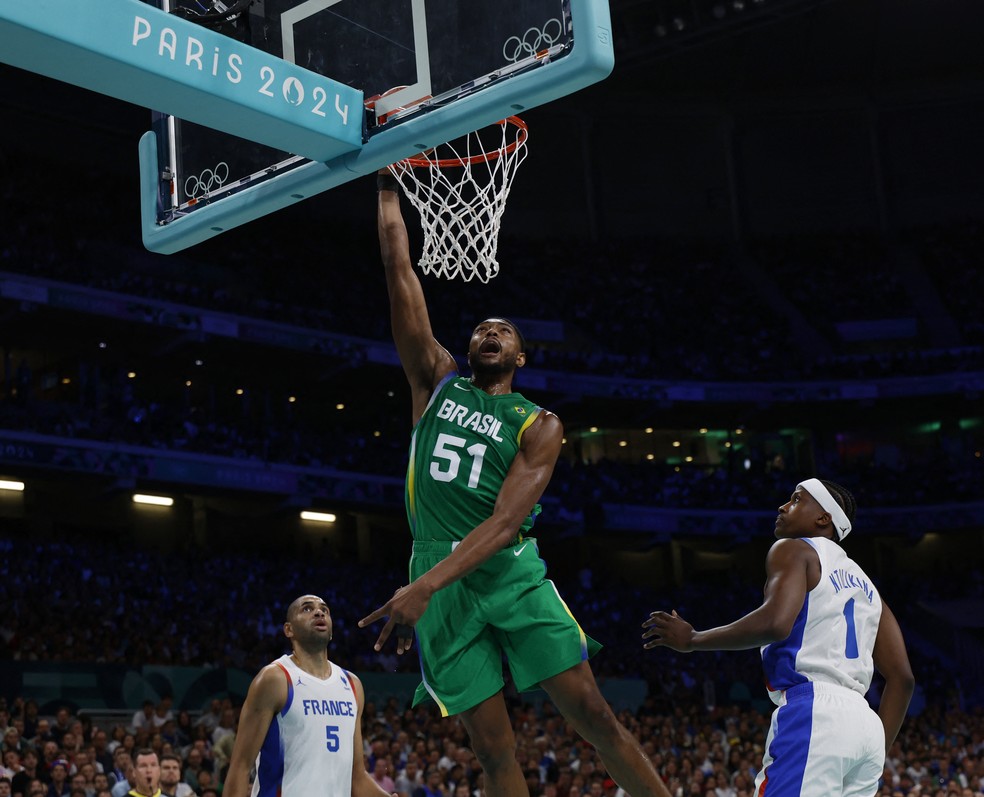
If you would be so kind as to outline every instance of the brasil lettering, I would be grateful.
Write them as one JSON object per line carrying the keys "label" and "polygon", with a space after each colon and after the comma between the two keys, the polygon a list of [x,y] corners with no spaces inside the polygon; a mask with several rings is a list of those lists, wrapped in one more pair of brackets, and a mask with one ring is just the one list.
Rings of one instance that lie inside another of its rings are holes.
{"label": "brasil lettering", "polygon": [[864,593],[868,600],[869,604],[873,602],[874,593],[874,589],[865,579],[861,578],[849,571],[842,569],[837,569],[830,573],[829,578],[835,590],[835,594],[843,589],[852,588],[859,589]]}
{"label": "brasil lettering", "polygon": [[449,398],[445,398],[437,413],[437,417],[456,424],[460,427],[471,429],[479,434],[485,435],[498,442],[503,442],[499,434],[502,425],[501,421],[497,420],[491,415],[474,411],[470,412],[469,408],[458,404]]}
{"label": "brasil lettering", "polygon": [[[131,45],[139,48],[156,47],[156,55],[233,85],[242,85],[255,88],[257,93],[265,97],[273,98],[277,95],[273,89],[278,82],[275,69],[268,63],[255,70],[247,70],[244,56],[236,52],[222,52],[218,46],[214,47],[211,53],[206,53],[204,43],[189,35],[182,41],[174,29],[163,26],[156,34],[150,21],[140,16],[134,16],[134,22]],[[284,100],[291,106],[302,106],[309,95],[311,104],[310,113],[325,118],[332,110],[328,91],[321,85],[316,85],[309,91],[297,77],[289,76],[280,82],[279,89]],[[346,102],[343,106],[340,94],[334,93],[334,110],[344,126],[349,122],[349,107]]]}
{"label": "brasil lettering", "polygon": [[304,715],[334,716],[355,717],[355,708],[352,702],[348,701],[308,699],[304,699],[302,703]]}

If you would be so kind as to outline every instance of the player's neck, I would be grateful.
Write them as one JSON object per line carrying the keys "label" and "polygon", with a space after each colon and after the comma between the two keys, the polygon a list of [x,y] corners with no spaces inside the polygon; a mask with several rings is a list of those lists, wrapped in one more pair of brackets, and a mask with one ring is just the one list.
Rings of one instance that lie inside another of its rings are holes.
{"label": "player's neck", "polygon": [[512,392],[512,379],[511,375],[506,376],[500,375],[480,375],[476,374],[471,377],[471,381],[473,385],[490,395],[504,395]]}
{"label": "player's neck", "polygon": [[332,667],[327,655],[327,651],[324,648],[319,651],[307,651],[300,647],[295,647],[291,657],[295,665],[305,672],[321,680],[325,680],[331,675]]}

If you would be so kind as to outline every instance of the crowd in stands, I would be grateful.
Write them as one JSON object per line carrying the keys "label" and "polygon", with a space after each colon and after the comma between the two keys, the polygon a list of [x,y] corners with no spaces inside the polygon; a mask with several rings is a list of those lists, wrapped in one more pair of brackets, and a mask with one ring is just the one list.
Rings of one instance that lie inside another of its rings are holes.
{"label": "crowd in stands", "polygon": [[371,434],[376,429],[356,428],[340,419],[336,424],[321,422],[315,428],[293,419],[285,412],[274,415],[260,412],[255,415],[161,399],[128,390],[125,399],[91,407],[81,406],[74,402],[42,399],[24,404],[14,401],[0,401],[0,428],[32,432],[66,438],[122,443],[152,449],[196,453],[265,462],[286,463],[299,466],[328,467],[359,472],[398,476],[404,473],[409,435],[405,425],[396,424],[395,419],[381,419],[379,436]]}
{"label": "crowd in stands", "polygon": [[[50,716],[39,711],[36,701],[19,697],[0,703],[0,728],[4,763],[0,770],[0,795],[18,797],[120,797],[131,787],[133,758],[142,750],[154,750],[162,761],[162,797],[219,797],[236,733],[237,707],[229,700],[214,700],[200,712],[172,711],[168,700],[143,705],[129,722],[104,727],[62,705]],[[706,705],[701,691],[682,683],[669,701],[649,700],[636,711],[622,710],[620,720],[639,740],[675,797],[750,797],[768,729],[768,714],[733,703]],[[434,708],[409,709],[392,700],[382,704],[367,703],[362,719],[366,767],[381,788],[400,797],[484,797],[483,775],[461,725],[453,718],[442,718]],[[879,797],[980,797],[984,754],[984,717],[943,703],[907,720],[901,735],[887,756]],[[548,701],[538,705],[513,699],[511,715],[517,739],[516,755],[532,797],[614,797],[625,794],[613,781],[593,748],[575,736]]]}
{"label": "crowd in stands", "polygon": [[[305,592],[322,593],[331,606],[334,626],[333,654],[356,671],[416,671],[416,658],[374,653],[372,646],[379,629],[361,629],[355,624],[405,580],[404,566],[391,566],[380,560],[363,565],[341,553],[309,547],[300,553],[285,545],[255,550],[255,543],[240,541],[234,551],[227,542],[203,548],[186,543],[167,554],[130,544],[72,537],[41,542],[14,536],[0,536],[0,660],[90,662],[135,666],[181,662],[189,665],[235,667],[253,671],[285,651],[281,630],[286,602]],[[586,564],[574,575],[555,577],[573,612],[609,651],[594,662],[599,674],[626,677],[646,677],[653,658],[642,657],[639,647],[639,612],[660,606],[675,606],[698,627],[720,623],[722,606],[730,613],[753,609],[761,598],[761,584],[745,584],[734,574],[700,581],[697,574],[681,587],[656,582],[635,587],[607,572],[594,572]],[[966,572],[955,580],[949,563],[915,576],[889,571],[878,582],[903,622],[919,599],[984,599],[984,579],[972,551],[967,551]],[[735,675],[727,661],[748,668],[739,655],[688,657],[662,651],[658,656],[685,670],[720,658],[703,676],[713,673],[720,693],[728,693]],[[540,544],[547,561],[563,554],[566,543],[547,534]]]}
{"label": "crowd in stands", "polygon": [[[557,496],[565,507],[584,506],[593,503],[635,503],[662,507],[771,510],[795,483],[811,475],[787,469],[729,467],[691,468],[646,461],[634,463],[605,460],[587,464],[564,459],[559,462],[547,494]],[[979,500],[984,493],[984,466],[962,465],[941,456],[921,458],[917,467],[906,467],[871,464],[832,468],[864,507],[889,507]]]}
{"label": "crowd in stands", "polygon": [[875,234],[858,232],[832,235],[817,234],[777,237],[756,242],[754,254],[786,296],[816,325],[832,332],[831,326],[836,322],[914,316],[916,312],[905,289],[905,284],[893,264],[889,250],[883,240]]}
{"label": "crowd in stands", "polygon": [[[0,660],[75,662],[138,667],[157,663],[241,668],[251,673],[286,650],[281,630],[285,604],[296,594],[316,590],[329,601],[334,627],[330,658],[357,672],[378,670],[416,672],[416,658],[372,653],[376,629],[358,629],[355,621],[380,602],[403,574],[379,567],[309,556],[192,551],[162,555],[136,548],[77,541],[41,542],[4,538],[0,560]],[[586,568],[557,586],[586,630],[606,645],[591,664],[600,678],[643,678],[649,695],[638,707],[621,710],[621,720],[637,737],[676,796],[748,797],[763,751],[769,713],[756,652],[692,654],[641,650],[641,617],[651,608],[672,606],[699,628],[721,623],[759,602],[758,589],[730,575],[697,577],[684,587],[637,587]],[[168,697],[136,707],[130,721],[106,726],[55,702],[39,708],[37,700],[0,690],[0,714],[4,775],[11,778],[13,793],[31,797],[99,797],[126,778],[127,756],[144,747],[178,759],[180,779],[164,792],[181,797],[219,795],[234,738],[239,699],[214,700],[203,706],[172,706]],[[903,625],[919,687],[910,715],[887,760],[881,797],[979,797],[984,776],[984,701],[946,656],[912,633],[908,618],[911,600],[924,595],[984,597],[984,580],[977,574],[957,581],[947,573],[919,577],[896,574],[881,588]],[[482,777],[461,725],[426,704],[413,710],[394,699],[366,706],[363,719],[367,767],[380,784],[403,797],[483,797]],[[509,694],[517,751],[532,797],[616,797],[621,794],[592,748],[576,738],[543,696]]]}
{"label": "crowd in stands", "polygon": [[[804,351],[786,315],[749,280],[741,258],[721,247],[690,242],[620,242],[603,245],[554,240],[533,245],[502,239],[503,276],[489,285],[429,280],[427,285],[436,336],[454,350],[483,310],[562,323],[564,343],[533,342],[529,367],[628,377],[710,380],[855,379],[979,371],[984,367],[984,345],[980,339],[982,285],[975,265],[981,225],[967,224],[914,231],[905,239],[961,330],[963,346],[936,349],[921,339],[854,350],[838,341],[829,323],[842,319],[874,320],[901,312],[914,314],[912,287],[892,264],[892,248],[876,236],[861,233],[777,238],[751,246],[751,254],[785,303],[787,299],[829,345],[829,351]],[[250,251],[216,245],[161,259],[134,245],[69,235],[43,212],[45,197],[28,194],[0,244],[0,270],[35,275],[119,292],[378,340],[389,338],[385,291],[370,219],[365,229],[333,238],[329,262],[306,262],[272,231],[250,236]],[[248,396],[235,408],[132,384],[119,369],[99,371],[91,362],[69,362],[72,387],[47,391],[42,402],[34,374],[34,401],[28,401],[32,375],[21,385],[21,364],[6,361],[0,427],[163,449],[398,477],[404,472],[407,441],[406,416],[382,408],[365,424],[322,412],[316,427],[287,411],[281,397]],[[585,465],[568,456],[550,488],[577,510],[588,502],[613,501],[673,507],[769,507],[775,500],[775,479],[761,460],[747,470],[601,461]],[[909,463],[837,462],[837,472],[870,506],[972,499],[984,494],[982,460],[971,451],[924,460],[916,478]],[[533,274],[561,263],[566,279],[552,281],[549,301],[528,286]],[[820,321],[811,310],[814,299],[831,310]]]}
{"label": "crowd in stands", "polygon": [[[80,406],[74,402],[39,399],[35,401],[0,400],[0,428],[40,433],[65,438],[129,444],[155,450],[195,453],[398,478],[405,474],[409,433],[402,415],[378,416],[370,427],[341,416],[335,420],[323,415],[315,427],[285,413],[254,413],[210,411],[206,406],[162,401],[131,390],[98,406]],[[573,445],[565,448],[546,494],[571,511],[581,511],[587,506],[609,502],[676,508],[770,509],[792,484],[808,475],[790,467],[776,468],[762,451],[753,450],[718,464],[669,465],[661,461],[599,459],[589,462],[578,456]],[[882,462],[872,456],[847,460],[830,453],[831,462],[824,464],[869,507],[928,504],[978,500],[984,493],[984,460],[974,454],[981,446],[972,429],[940,436],[939,444],[924,452],[909,451]],[[817,438],[816,447],[834,449],[833,442]],[[897,453],[898,445],[883,448]],[[753,456],[746,468],[743,458]]]}
{"label": "crowd in stands", "polygon": [[[912,299],[923,288],[894,262],[894,249],[880,235],[864,232],[787,236],[750,242],[747,254],[693,241],[645,240],[590,243],[578,239],[531,242],[502,237],[499,254],[503,274],[489,285],[427,280],[436,336],[454,350],[484,311],[562,322],[566,340],[560,345],[540,342],[534,349],[536,367],[643,378],[725,381],[862,378],[980,370],[984,362],[980,297],[984,288],[976,264],[981,225],[967,224],[913,231],[903,237],[957,325],[961,339],[942,348],[931,343],[920,321],[915,339],[878,341],[876,346],[853,346],[839,338],[833,323],[921,316]],[[47,197],[39,192],[32,203],[30,180],[16,196],[18,212],[0,242],[0,271],[29,274],[122,293],[376,340],[388,339],[388,309],[370,211],[364,228],[334,230],[330,248],[311,250],[309,241],[289,242],[270,226],[251,233],[239,248],[213,242],[181,255],[162,257],[145,252],[123,228],[106,226],[106,218],[73,226],[55,222],[46,208]],[[787,304],[826,342],[819,348],[790,326]],[[563,279],[550,279],[550,297],[529,288],[530,280],[562,273]],[[742,263],[751,257],[765,275],[771,290],[764,290]]]}

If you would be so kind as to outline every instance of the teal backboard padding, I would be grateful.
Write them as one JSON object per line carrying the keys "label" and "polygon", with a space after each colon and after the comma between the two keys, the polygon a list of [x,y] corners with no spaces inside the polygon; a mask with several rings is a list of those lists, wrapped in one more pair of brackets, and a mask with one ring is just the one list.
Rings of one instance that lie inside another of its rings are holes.
{"label": "teal backboard padding", "polygon": [[94,4],[71,0],[31,0],[27,2],[4,1],[0,3],[0,60],[15,66],[240,136],[319,161],[328,161],[361,147],[363,120],[362,92],[136,0],[100,0]]}

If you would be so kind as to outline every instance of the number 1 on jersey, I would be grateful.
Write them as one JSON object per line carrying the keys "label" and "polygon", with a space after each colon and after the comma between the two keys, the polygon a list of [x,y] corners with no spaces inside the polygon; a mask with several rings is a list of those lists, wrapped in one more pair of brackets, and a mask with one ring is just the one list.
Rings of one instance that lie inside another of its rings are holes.
{"label": "number 1 on jersey", "polygon": [[851,598],[845,603],[843,611],[847,624],[845,648],[845,657],[849,659],[857,659],[859,655],[854,612],[855,599]]}
{"label": "number 1 on jersey", "polygon": [[[438,436],[432,456],[434,460],[430,466],[430,474],[436,481],[447,482],[453,481],[458,475],[462,457],[456,449],[464,448],[467,442],[464,438],[442,432]],[[464,450],[472,456],[472,464],[468,479],[467,486],[473,489],[478,486],[487,446],[481,443],[475,443]],[[446,467],[442,469],[442,460]]]}

